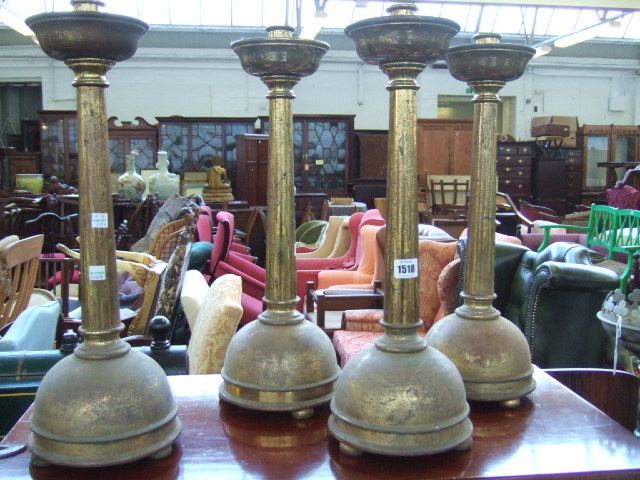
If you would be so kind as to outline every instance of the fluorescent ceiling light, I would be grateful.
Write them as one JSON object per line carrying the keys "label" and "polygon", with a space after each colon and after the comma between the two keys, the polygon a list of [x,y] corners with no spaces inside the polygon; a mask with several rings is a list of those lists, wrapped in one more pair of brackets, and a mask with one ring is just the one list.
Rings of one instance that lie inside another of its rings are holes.
{"label": "fluorescent ceiling light", "polygon": [[300,35],[300,38],[307,39],[314,39],[321,29],[325,20],[328,16],[328,14],[322,10],[315,11],[315,13],[310,22],[304,26]]}
{"label": "fluorescent ceiling light", "polygon": [[536,52],[533,57],[533,58],[537,58],[538,57],[543,56],[551,52],[552,48],[550,45],[543,45],[537,48],[536,47]]}
{"label": "fluorescent ceiling light", "polygon": [[589,40],[598,36],[603,36],[608,32],[610,28],[617,28],[621,26],[621,22],[618,20],[612,20],[610,21],[605,21],[599,24],[574,32],[555,41],[554,46],[561,48],[567,47]]}
{"label": "fluorescent ceiling light", "polygon": [[0,22],[6,25],[25,36],[34,36],[34,32],[25,24],[24,20],[18,16],[4,5],[0,5]]}

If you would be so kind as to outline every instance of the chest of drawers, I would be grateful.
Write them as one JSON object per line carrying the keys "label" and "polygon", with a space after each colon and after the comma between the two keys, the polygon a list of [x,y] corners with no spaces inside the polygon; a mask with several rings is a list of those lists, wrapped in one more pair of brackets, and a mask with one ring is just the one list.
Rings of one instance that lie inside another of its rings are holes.
{"label": "chest of drawers", "polygon": [[532,142],[506,142],[497,144],[497,160],[498,190],[509,195],[516,204],[525,201],[530,201],[532,194],[531,178],[532,176]]}

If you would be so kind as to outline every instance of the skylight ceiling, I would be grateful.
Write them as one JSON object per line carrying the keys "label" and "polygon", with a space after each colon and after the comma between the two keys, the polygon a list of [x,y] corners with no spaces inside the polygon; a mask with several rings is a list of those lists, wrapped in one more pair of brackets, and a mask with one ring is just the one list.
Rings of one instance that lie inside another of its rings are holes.
{"label": "skylight ceiling", "polygon": [[[323,5],[327,17],[323,19],[322,28],[341,29],[354,21],[386,14],[386,7],[398,2],[375,0],[163,0],[106,0],[104,11],[137,17],[152,25],[246,27],[275,25],[284,23],[295,26],[304,26],[314,21],[317,8]],[[620,22],[615,28],[603,28],[599,36],[604,38],[640,40],[640,10],[628,14],[628,10],[505,5],[468,3],[438,3],[417,1],[418,14],[448,18],[460,24],[462,32],[472,33],[483,32],[493,32],[527,36],[524,43],[533,44],[545,37],[560,36],[615,18]],[[43,12],[72,10],[69,0],[0,0],[7,7],[21,18]]]}

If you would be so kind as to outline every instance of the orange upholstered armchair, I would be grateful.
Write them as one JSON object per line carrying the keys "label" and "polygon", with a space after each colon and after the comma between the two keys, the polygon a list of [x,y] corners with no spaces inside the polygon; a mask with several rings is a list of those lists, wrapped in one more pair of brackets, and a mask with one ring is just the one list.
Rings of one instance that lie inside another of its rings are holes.
{"label": "orange upholstered armchair", "polygon": [[[425,333],[435,323],[447,315],[453,312],[458,303],[458,287],[460,275],[460,261],[457,255],[457,241],[444,239],[428,239],[420,238],[419,243],[419,262],[420,318],[423,322]],[[382,335],[383,329],[379,322],[383,316],[383,310],[348,310],[344,311],[342,329],[334,332],[333,337],[334,346],[341,360],[341,365],[366,346],[371,344],[378,337]],[[519,238],[496,233],[496,241],[520,244]],[[464,230],[461,236],[467,236]]]}
{"label": "orange upholstered armchair", "polygon": [[383,227],[375,225],[366,225],[361,228],[360,233],[362,245],[360,260],[355,268],[340,270],[327,270],[318,272],[318,289],[335,288],[373,288],[374,276],[374,272],[382,270],[378,264],[380,257],[378,250],[379,248],[376,239],[376,232]]}
{"label": "orange upholstered armchair", "polygon": [[[457,241],[439,241],[423,239],[419,241],[419,253],[420,317],[424,323],[426,331],[437,321],[447,314],[441,304],[438,289],[439,282],[445,282],[445,277],[440,281],[440,276],[447,265],[453,261],[456,254]],[[333,339],[334,346],[341,360],[342,365],[365,346],[369,345],[378,337],[382,335],[383,329],[379,322],[383,316],[383,310],[346,310],[343,316],[343,330],[334,332]],[[454,278],[454,287],[457,288],[457,283]]]}

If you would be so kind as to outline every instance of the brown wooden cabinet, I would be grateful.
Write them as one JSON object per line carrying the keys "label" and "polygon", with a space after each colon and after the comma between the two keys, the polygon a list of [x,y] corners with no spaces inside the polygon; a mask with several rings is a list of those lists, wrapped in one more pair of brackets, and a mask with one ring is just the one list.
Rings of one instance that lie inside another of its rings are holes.
{"label": "brown wooden cabinet", "polygon": [[10,165],[10,176],[12,184],[11,183],[12,188],[15,187],[15,182],[16,174],[27,174],[40,173],[40,154],[37,152],[27,152],[13,151],[9,153]]}
{"label": "brown wooden cabinet", "polygon": [[533,200],[535,204],[551,208],[561,216],[575,211],[577,204],[581,203],[582,171],[582,149],[574,147],[546,149],[536,144],[533,162]]}
{"label": "brown wooden cabinet", "polygon": [[237,172],[235,184],[236,196],[237,200],[246,200],[250,206],[262,206],[267,204],[268,153],[268,148],[269,136],[265,134],[241,134],[236,137],[237,161]]}
{"label": "brown wooden cabinet", "polygon": [[516,204],[522,201],[530,201],[532,193],[531,187],[532,147],[532,142],[500,142],[497,146],[497,158],[496,169],[498,177],[498,191],[508,194]]}
{"label": "brown wooden cabinet", "polygon": [[357,178],[364,179],[373,178],[386,179],[387,175],[388,149],[388,132],[379,132],[375,133],[365,132],[356,132],[355,135],[357,143],[358,173]]}
{"label": "brown wooden cabinet", "polygon": [[417,119],[417,145],[418,171],[421,175],[425,170],[431,175],[471,175],[472,160],[473,120],[425,119]]}

